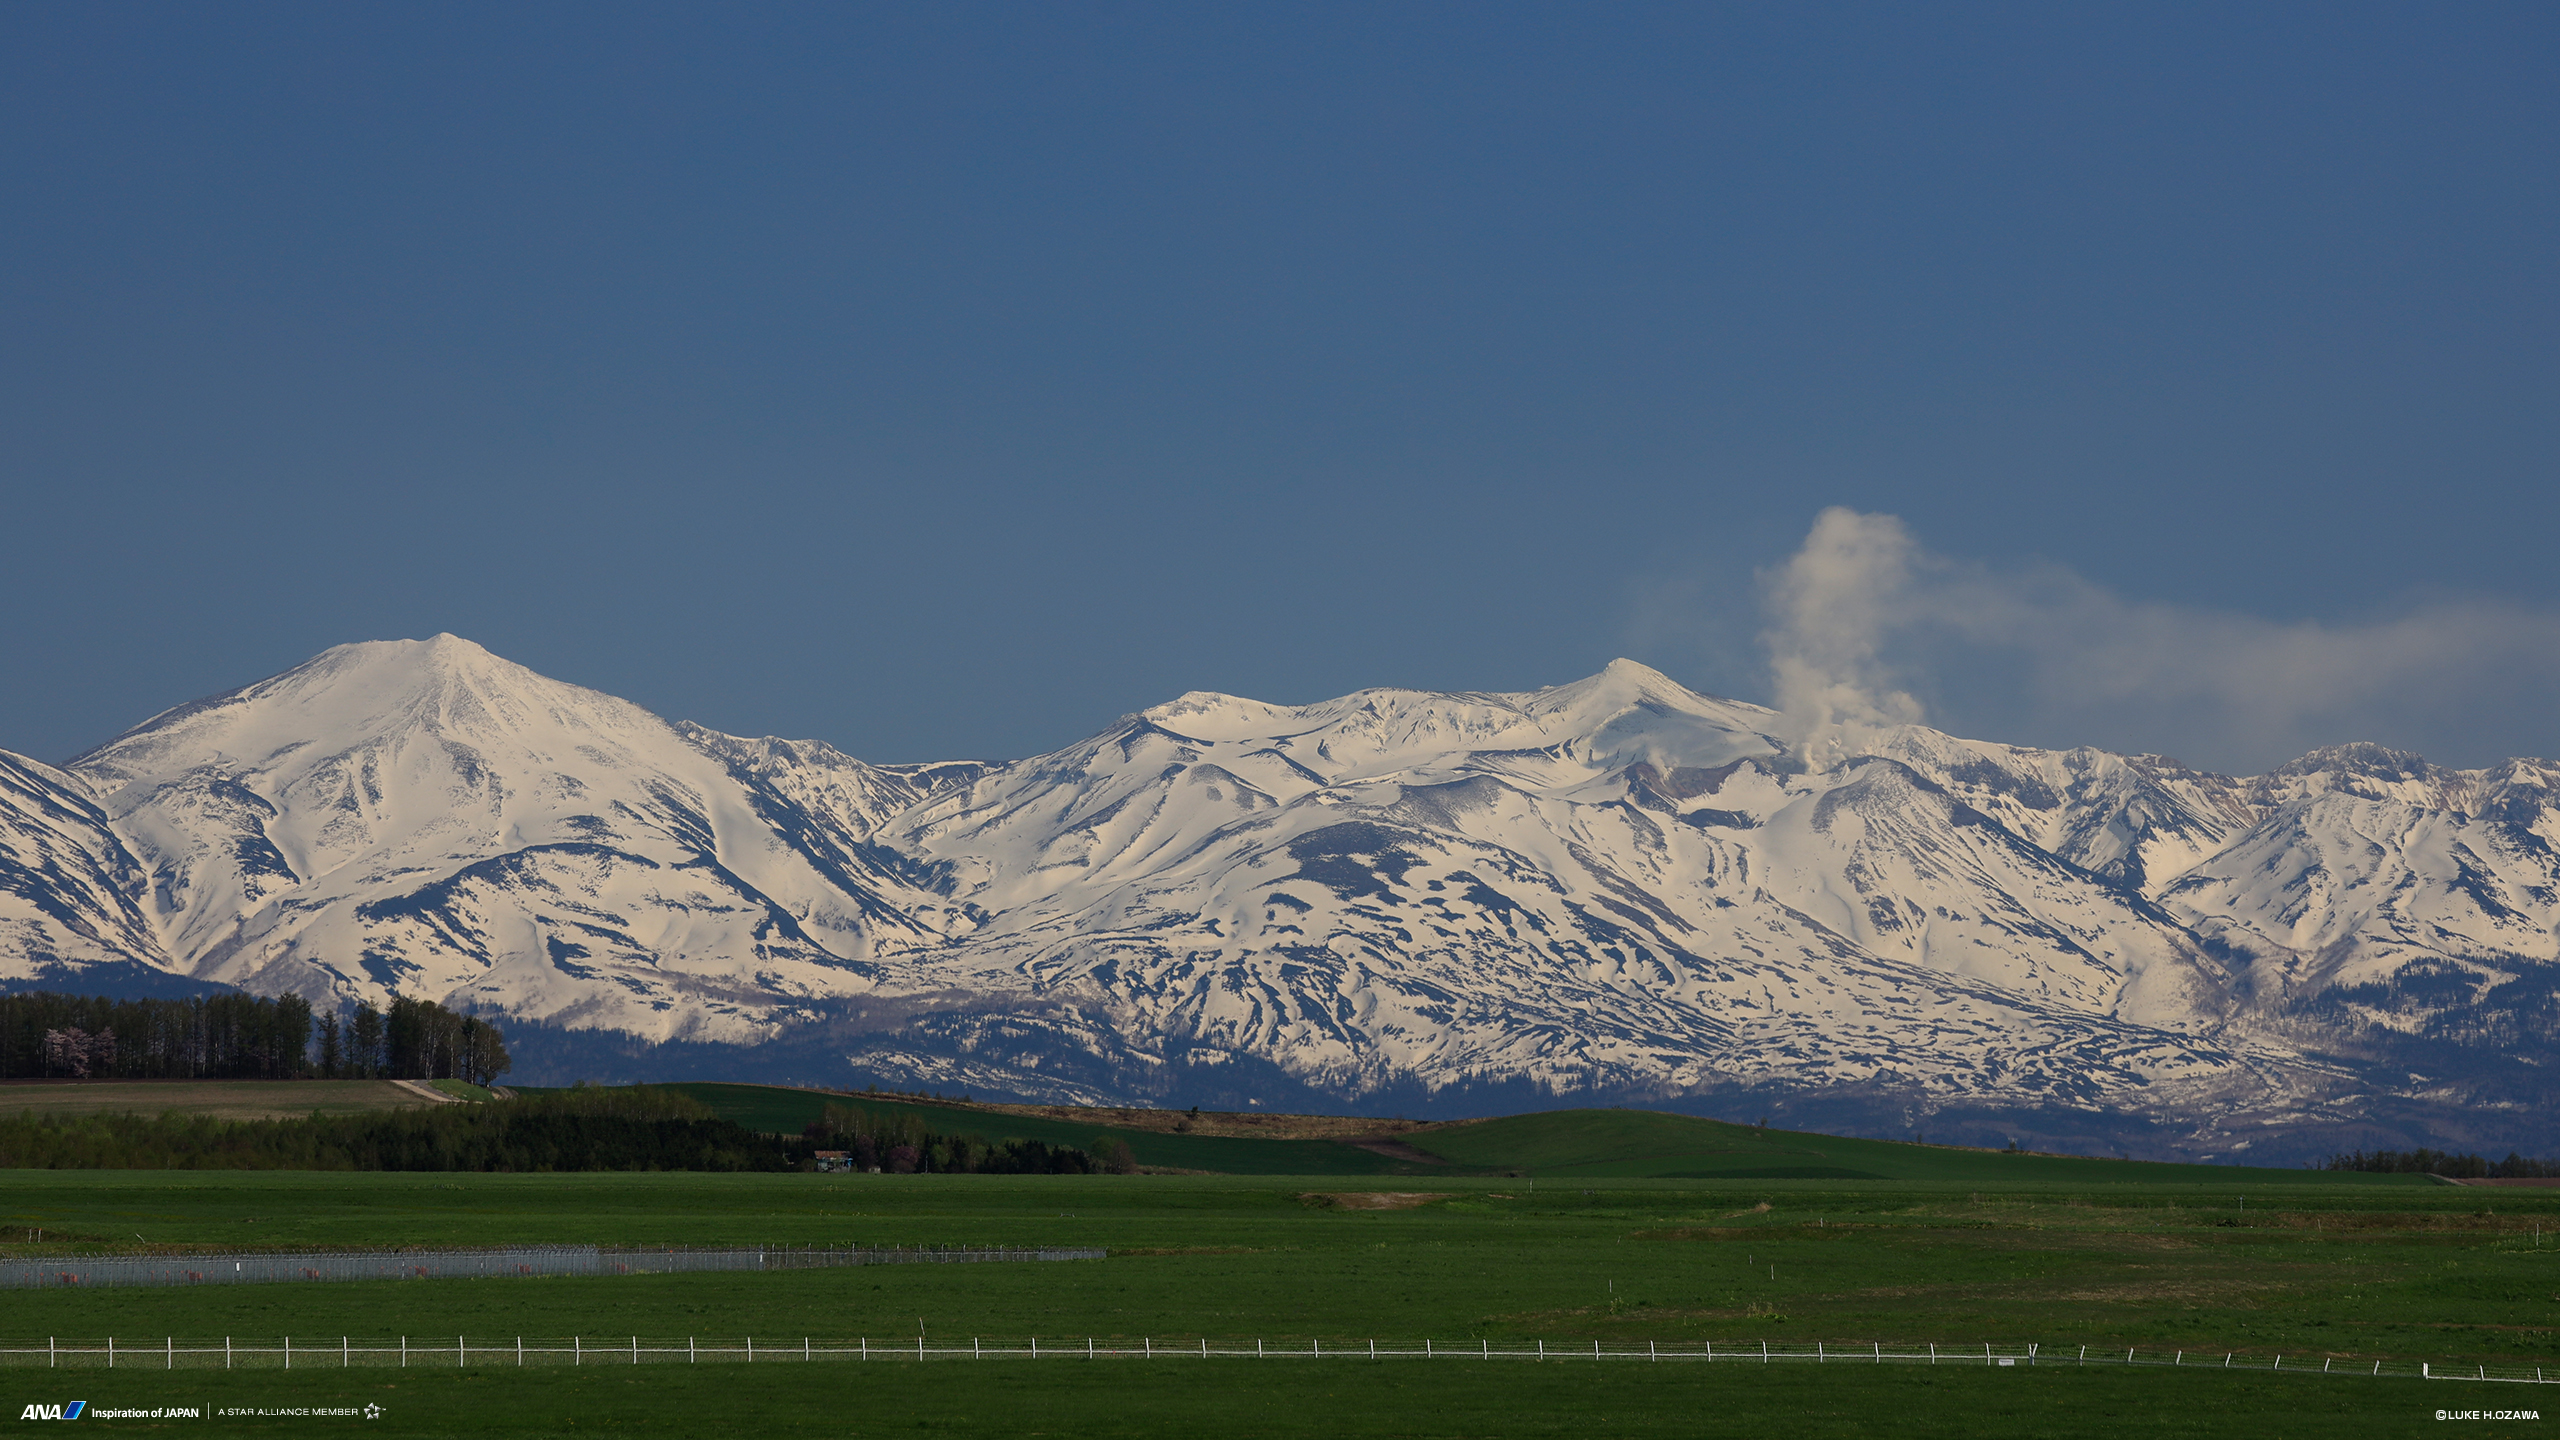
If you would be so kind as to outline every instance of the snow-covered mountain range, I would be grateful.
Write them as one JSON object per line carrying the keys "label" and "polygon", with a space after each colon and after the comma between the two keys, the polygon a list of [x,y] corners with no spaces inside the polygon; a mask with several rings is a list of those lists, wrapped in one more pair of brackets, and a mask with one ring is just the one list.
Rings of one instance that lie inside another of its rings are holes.
{"label": "snow-covered mountain range", "polygon": [[413,993],[507,1017],[526,1074],[684,1068],[1064,1099],[1479,1109],[1567,1098],[1619,1100],[1950,1136],[1988,1129],[2045,1143],[2201,1154],[2283,1154],[2340,1137],[2533,1142],[2549,1131],[2542,1064],[2560,1027],[2560,767],[2530,759],[2464,772],[2365,744],[2321,751],[2254,779],[2201,773],[2161,757],[2024,749],[1905,726],[1821,772],[1790,750],[1774,711],[1697,694],[1627,660],[1576,683],[1519,695],[1373,690],[1305,707],[1191,693],[1057,752],[1015,762],[872,766],[817,742],[743,739],[673,722],[442,637],[341,646],[275,678],[163,714],[59,768],[0,753],[0,982],[113,990],[210,983],[335,1000]]}

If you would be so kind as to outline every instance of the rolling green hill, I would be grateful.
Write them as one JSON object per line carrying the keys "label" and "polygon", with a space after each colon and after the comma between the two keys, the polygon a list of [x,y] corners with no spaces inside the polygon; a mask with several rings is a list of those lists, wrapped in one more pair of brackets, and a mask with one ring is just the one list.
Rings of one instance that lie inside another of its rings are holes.
{"label": "rolling green hill", "polygon": [[662,1086],[701,1100],[722,1117],[760,1131],[795,1134],[817,1120],[829,1104],[887,1115],[910,1115],[937,1133],[975,1135],[994,1142],[1023,1138],[1105,1153],[1114,1142],[1127,1142],[1142,1167],[1247,1175],[1352,1175],[1393,1174],[1423,1168],[1333,1141],[1186,1135],[1015,1115],[961,1104],[940,1104],[742,1084],[699,1082]]}
{"label": "rolling green hill", "polygon": [[2427,1177],[2130,1161],[2003,1152],[1773,1130],[1657,1112],[1629,1110],[1570,1110],[1524,1114],[1435,1128],[1402,1137],[1407,1143],[1469,1169],[1599,1178],[1872,1180],[2000,1183],[2223,1183],[2255,1177],[2336,1184],[2431,1184]]}
{"label": "rolling green hill", "polygon": [[2428,1177],[2371,1175],[2224,1165],[2178,1164],[2001,1152],[1750,1127],[1660,1112],[1610,1108],[1538,1112],[1403,1131],[1392,1138],[1443,1163],[1377,1153],[1343,1141],[1194,1135],[1010,1114],[963,1104],[887,1099],[745,1084],[685,1083],[666,1087],[700,1099],[722,1116],[764,1132],[798,1133],[832,1104],[914,1116],[936,1132],[978,1135],[989,1140],[1034,1139],[1098,1151],[1125,1141],[1143,1167],[1244,1175],[1458,1177],[1517,1174],[1583,1178],[1938,1182],[1984,1184],[2220,1184],[2251,1180],[2350,1185],[2428,1185]]}

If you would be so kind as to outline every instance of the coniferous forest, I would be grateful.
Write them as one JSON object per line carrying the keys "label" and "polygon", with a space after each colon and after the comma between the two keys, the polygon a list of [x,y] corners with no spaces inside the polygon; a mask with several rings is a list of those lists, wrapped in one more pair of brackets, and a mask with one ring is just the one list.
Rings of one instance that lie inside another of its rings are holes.
{"label": "coniferous forest", "polygon": [[112,1114],[59,1117],[0,1113],[0,1169],[159,1169],[539,1172],[610,1171],[772,1172],[814,1168],[820,1151],[841,1144],[860,1158],[860,1168],[899,1173],[1077,1174],[1135,1170],[1124,1154],[1099,1160],[1084,1150],[1029,1140],[989,1141],[981,1136],[932,1133],[913,1119],[829,1106],[826,1119],[799,1137],[762,1134],[716,1115],[700,1101],[677,1092],[643,1087],[577,1087],[498,1102],[286,1120],[228,1121],[203,1116]]}
{"label": "coniferous forest", "polygon": [[2410,1151],[2356,1151],[2333,1155],[2322,1168],[2334,1171],[2355,1171],[2371,1173],[2429,1174],[2455,1179],[2542,1179],[2560,1176],[2560,1162],[2530,1159],[2512,1151],[2504,1160],[2492,1161],[2481,1155],[2441,1151],[2421,1147]]}
{"label": "coniferous forest", "polygon": [[32,992],[0,996],[0,1079],[241,1079],[342,1078],[458,1079],[486,1085],[510,1068],[503,1037],[495,1024],[424,1000],[395,996],[387,1012],[362,1002],[344,1019],[334,1013],[315,1014],[308,1001],[290,994],[270,998],[238,993],[176,999],[129,999]]}

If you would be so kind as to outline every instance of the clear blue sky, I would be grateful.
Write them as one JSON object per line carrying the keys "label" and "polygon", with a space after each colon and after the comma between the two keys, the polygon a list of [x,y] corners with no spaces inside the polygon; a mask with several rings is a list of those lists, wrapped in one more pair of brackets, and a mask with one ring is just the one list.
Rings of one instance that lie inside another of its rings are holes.
{"label": "clear blue sky", "polygon": [[[1302,701],[1370,684],[1528,689],[1634,654],[1701,688],[1767,699],[1760,587],[1829,504],[1892,515],[1951,564],[2064,567],[2122,603],[2351,627],[2445,600],[2559,611],[2560,10],[2548,5],[352,5],[96,3],[0,7],[0,746],[58,760],[163,707],[263,676],[340,641],[457,632],[538,669],[726,730],[818,737],[879,761],[1036,752],[1190,688]],[[1923,678],[1935,721],[1995,738],[2212,749],[2199,763],[2263,764],[2272,734],[2059,735],[1996,655],[1959,683]],[[2451,760],[2560,745],[2493,684],[2419,716],[2347,715]]]}

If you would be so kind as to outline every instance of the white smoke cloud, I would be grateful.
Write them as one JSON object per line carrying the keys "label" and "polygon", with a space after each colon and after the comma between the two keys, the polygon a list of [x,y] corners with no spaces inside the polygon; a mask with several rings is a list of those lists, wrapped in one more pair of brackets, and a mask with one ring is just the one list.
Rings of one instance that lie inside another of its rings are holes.
{"label": "white smoke cloud", "polygon": [[2057,566],[2000,571],[1931,554],[1897,517],[1833,508],[1819,516],[1800,551],[1766,579],[1767,645],[1777,697],[1795,745],[1820,768],[1861,752],[1883,728],[1922,720],[1987,738],[2177,752],[2197,763],[2244,771],[2263,768],[2319,745],[2359,739],[2454,753],[2435,758],[2477,764],[2505,753],[2550,753],[2559,747],[2549,725],[2560,690],[2560,615],[2486,602],[2414,603],[2383,619],[2344,624],[2279,620],[2163,603],[2130,601]]}
{"label": "white smoke cloud", "polygon": [[1908,596],[1925,583],[1926,558],[1898,519],[1833,507],[1821,513],[1803,546],[1770,583],[1768,601],[1773,624],[1768,635],[1777,707],[1785,714],[1790,744],[1818,769],[1828,769],[1857,753],[1882,729],[1921,721],[1921,702],[1895,685],[1885,649],[1907,622],[1903,610]]}

